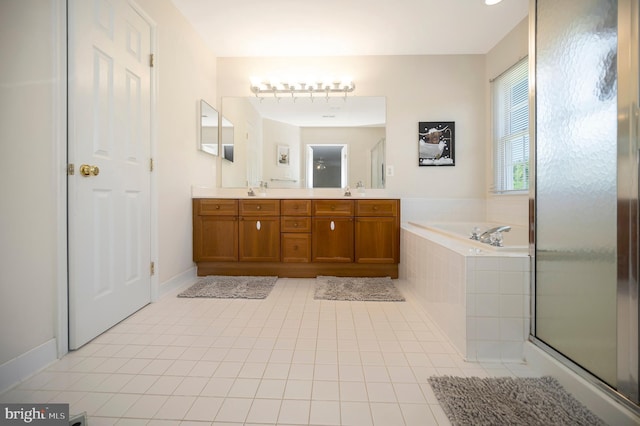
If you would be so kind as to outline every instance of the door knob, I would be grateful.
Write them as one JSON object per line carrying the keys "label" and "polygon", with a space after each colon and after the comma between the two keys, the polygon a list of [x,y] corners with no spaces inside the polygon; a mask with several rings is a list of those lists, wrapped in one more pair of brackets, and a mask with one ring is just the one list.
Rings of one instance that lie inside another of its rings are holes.
{"label": "door knob", "polygon": [[81,175],[85,177],[96,176],[98,175],[100,170],[99,170],[98,166],[93,166],[85,164],[81,164],[79,171]]}

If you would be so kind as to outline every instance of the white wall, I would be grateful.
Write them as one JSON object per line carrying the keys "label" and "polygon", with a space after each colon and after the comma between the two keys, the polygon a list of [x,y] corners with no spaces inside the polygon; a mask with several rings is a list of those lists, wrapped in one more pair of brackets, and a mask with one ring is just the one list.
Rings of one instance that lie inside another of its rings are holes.
{"label": "white wall", "polygon": [[[486,211],[487,222],[491,222],[521,225],[528,225],[528,208],[529,204],[528,195],[498,195],[490,192],[493,182],[493,161],[491,147],[492,143],[490,115],[487,114],[486,138],[487,144],[486,155],[486,164],[492,166],[487,170],[486,179],[487,194]],[[505,71],[521,59],[528,55],[528,40],[529,30],[527,17],[522,21],[502,40],[486,54],[486,110],[490,112],[491,104],[490,86],[489,81]]]}
{"label": "white wall", "polygon": [[[64,24],[60,17],[60,2],[56,0],[3,0],[0,4],[0,51],[2,55],[0,70],[0,190],[2,197],[0,233],[0,364],[0,374],[0,391],[18,376],[19,364],[6,364],[20,356],[54,341],[51,355],[55,357],[55,343],[57,307],[57,282],[61,273],[59,259],[65,255],[64,241],[60,240],[58,224],[66,200],[58,198],[65,166],[56,148],[61,143],[59,109],[65,105],[59,96],[66,77],[60,66],[59,56],[64,45]],[[10,371],[11,377],[6,376],[2,371]]]}
{"label": "white wall", "polygon": [[[448,205],[452,200],[467,199],[483,200],[476,204],[483,210],[479,213],[484,217],[485,180],[486,133],[486,88],[484,55],[444,55],[440,56],[369,56],[347,57],[273,58],[218,58],[218,98],[230,96],[251,96],[249,89],[250,77],[281,74],[292,75],[351,75],[356,85],[355,96],[385,96],[387,101],[387,164],[395,167],[395,176],[387,177],[387,188],[392,195],[409,199],[428,199],[433,203]],[[418,121],[456,121],[456,167],[419,167],[417,159],[418,147]]]}
{"label": "white wall", "polygon": [[[263,165],[262,169],[263,173],[262,180],[267,182],[269,187],[278,188],[304,188],[304,177],[300,175],[302,154],[301,151],[301,128],[296,126],[272,120],[263,119],[263,155],[262,159]],[[281,165],[276,162],[278,145],[287,146],[289,149],[289,165]],[[272,181],[270,179],[281,179],[283,180]],[[288,181],[287,179],[295,180],[296,182]]]}
{"label": "white wall", "polygon": [[202,98],[216,109],[216,59],[195,31],[169,0],[136,0],[157,25],[157,35],[158,45],[156,57],[157,93],[157,136],[154,154],[157,186],[158,242],[159,251],[156,263],[160,286],[193,268],[192,245],[191,185],[216,185],[216,164],[217,158],[198,150],[199,103]]}

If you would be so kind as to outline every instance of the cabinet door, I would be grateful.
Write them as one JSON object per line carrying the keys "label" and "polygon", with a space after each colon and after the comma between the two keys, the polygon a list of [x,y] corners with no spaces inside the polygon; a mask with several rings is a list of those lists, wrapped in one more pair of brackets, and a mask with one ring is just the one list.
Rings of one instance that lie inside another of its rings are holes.
{"label": "cabinet door", "polygon": [[312,260],[315,262],[353,262],[354,254],[354,226],[352,217],[314,217],[312,221]]}
{"label": "cabinet door", "polygon": [[361,263],[399,263],[399,258],[398,223],[396,217],[356,217],[355,236],[355,254],[356,262]]}
{"label": "cabinet door", "polygon": [[204,261],[238,261],[238,221],[236,216],[212,216],[194,216],[193,241],[193,257],[195,262]]}
{"label": "cabinet door", "polygon": [[266,217],[240,217],[239,234],[239,261],[266,262],[280,262],[280,218],[268,216]]}

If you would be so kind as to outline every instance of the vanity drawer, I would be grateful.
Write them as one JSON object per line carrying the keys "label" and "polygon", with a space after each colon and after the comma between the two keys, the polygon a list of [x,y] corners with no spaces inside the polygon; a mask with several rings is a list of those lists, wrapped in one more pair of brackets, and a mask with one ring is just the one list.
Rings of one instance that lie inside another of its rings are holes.
{"label": "vanity drawer", "polygon": [[311,217],[287,216],[281,216],[281,232],[286,233],[286,232],[299,233],[307,233],[311,232]]}
{"label": "vanity drawer", "polygon": [[282,236],[281,248],[282,246],[282,261],[286,263],[307,263],[311,261],[311,235],[302,233],[284,233]]}
{"label": "vanity drawer", "polygon": [[290,199],[288,200],[281,200],[281,214],[284,216],[311,216],[311,200],[306,200]]}
{"label": "vanity drawer", "polygon": [[242,216],[280,216],[280,200],[272,199],[268,200],[250,199],[241,199],[239,202],[239,214]]}
{"label": "vanity drawer", "polygon": [[385,200],[356,200],[356,216],[398,216],[398,200],[387,199]]}
{"label": "vanity drawer", "polygon": [[194,214],[203,216],[208,215],[213,215],[234,216],[238,214],[238,200],[232,199],[194,199]]}
{"label": "vanity drawer", "polygon": [[312,200],[312,210],[313,216],[354,216],[354,200],[347,200],[327,199],[325,200]]}

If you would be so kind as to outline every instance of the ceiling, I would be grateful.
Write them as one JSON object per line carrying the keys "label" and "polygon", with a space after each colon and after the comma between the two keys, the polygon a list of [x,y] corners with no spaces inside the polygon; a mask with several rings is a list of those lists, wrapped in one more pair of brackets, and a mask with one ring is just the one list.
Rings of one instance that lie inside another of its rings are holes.
{"label": "ceiling", "polygon": [[483,0],[231,0],[171,0],[203,38],[217,57],[332,56],[450,54],[485,54],[493,47],[528,14],[529,0],[504,0],[495,6],[486,6]]}
{"label": "ceiling", "polygon": [[248,100],[263,118],[281,122],[300,127],[384,127],[386,120],[385,97],[357,97],[353,96],[348,98],[338,97],[324,98],[313,100],[306,98],[295,99],[287,98],[278,99],[249,97]]}

